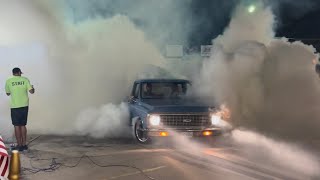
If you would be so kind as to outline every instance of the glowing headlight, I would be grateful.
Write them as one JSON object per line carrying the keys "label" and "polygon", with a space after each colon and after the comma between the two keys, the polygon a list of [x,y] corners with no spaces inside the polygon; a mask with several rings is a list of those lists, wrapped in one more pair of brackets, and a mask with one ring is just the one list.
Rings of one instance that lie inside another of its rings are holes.
{"label": "glowing headlight", "polygon": [[213,114],[212,113],[211,118],[212,125],[219,125],[221,122],[222,121],[221,116]]}
{"label": "glowing headlight", "polygon": [[151,115],[150,114],[149,119],[150,124],[155,126],[160,125],[160,116],[156,115]]}

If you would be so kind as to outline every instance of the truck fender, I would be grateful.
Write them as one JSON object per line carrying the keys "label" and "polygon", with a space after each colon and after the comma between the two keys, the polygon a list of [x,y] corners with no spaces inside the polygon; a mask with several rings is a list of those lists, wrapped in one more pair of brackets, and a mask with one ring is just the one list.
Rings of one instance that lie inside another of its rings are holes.
{"label": "truck fender", "polygon": [[136,116],[137,117],[132,118],[131,123],[131,125],[134,129],[134,126],[139,119],[140,121],[140,117]]}

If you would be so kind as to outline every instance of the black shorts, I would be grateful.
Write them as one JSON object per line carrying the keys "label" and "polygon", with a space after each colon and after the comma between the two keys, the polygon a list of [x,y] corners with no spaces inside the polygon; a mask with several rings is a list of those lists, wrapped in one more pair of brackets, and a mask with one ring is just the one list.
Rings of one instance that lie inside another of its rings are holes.
{"label": "black shorts", "polygon": [[25,126],[27,124],[28,110],[28,105],[27,107],[15,108],[11,108],[11,114],[12,124],[15,126]]}

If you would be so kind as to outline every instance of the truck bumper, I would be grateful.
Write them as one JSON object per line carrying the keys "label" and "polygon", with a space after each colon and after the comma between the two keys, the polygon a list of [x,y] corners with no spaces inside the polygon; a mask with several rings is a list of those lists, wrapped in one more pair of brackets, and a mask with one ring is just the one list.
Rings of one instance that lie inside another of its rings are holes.
{"label": "truck bumper", "polygon": [[203,129],[146,129],[147,133],[148,131],[148,136],[153,137],[161,137],[174,136],[181,135],[191,137],[199,137],[203,136],[204,137],[213,136],[217,136],[222,134],[223,132],[223,130],[219,128],[205,128]]}

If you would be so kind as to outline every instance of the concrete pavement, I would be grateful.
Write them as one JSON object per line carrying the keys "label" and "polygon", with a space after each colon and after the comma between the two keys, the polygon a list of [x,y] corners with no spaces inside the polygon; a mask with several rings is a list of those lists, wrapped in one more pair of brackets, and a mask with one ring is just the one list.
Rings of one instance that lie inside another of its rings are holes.
{"label": "concrete pavement", "polygon": [[276,168],[278,166],[270,166],[259,161],[252,161],[241,152],[241,150],[231,144],[215,141],[204,146],[200,145],[195,148],[190,146],[190,144],[176,146],[177,142],[162,141],[149,145],[143,145],[137,144],[129,139],[94,139],[87,137],[63,136],[39,136],[35,135],[30,138],[39,137],[29,144],[29,151],[21,153],[22,171],[22,179],[28,180],[61,179],[75,180],[78,179],[95,179],[99,180],[114,179],[126,180],[157,179],[231,179],[300,179],[305,177],[304,175]]}

